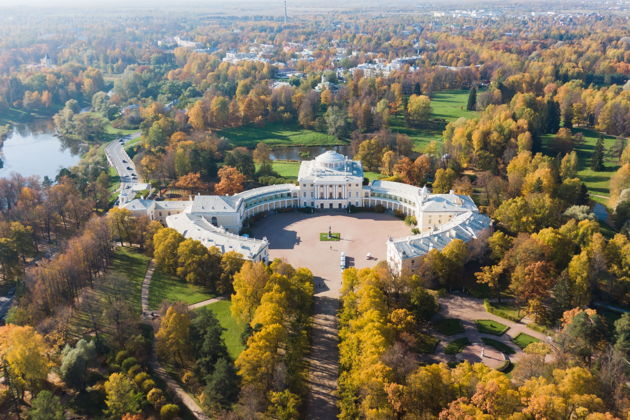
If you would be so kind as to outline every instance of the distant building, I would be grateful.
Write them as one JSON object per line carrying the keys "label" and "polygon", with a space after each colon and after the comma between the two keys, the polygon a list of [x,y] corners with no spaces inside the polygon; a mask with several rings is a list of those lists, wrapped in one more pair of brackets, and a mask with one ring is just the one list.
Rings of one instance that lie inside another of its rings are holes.
{"label": "distant building", "polygon": [[426,187],[421,188],[401,183],[385,181],[374,181],[369,185],[363,185],[364,174],[361,162],[352,160],[334,151],[328,151],[309,161],[303,161],[300,166],[297,184],[280,184],[251,189],[231,196],[204,196],[198,195],[182,201],[160,201],[137,199],[123,205],[135,215],[145,215],[178,231],[187,238],[199,240],[206,246],[217,246],[222,252],[233,251],[241,253],[245,259],[268,262],[268,241],[239,236],[245,220],[259,213],[288,208],[311,208],[315,210],[346,209],[350,207],[372,207],[381,206],[385,209],[416,217],[419,234],[397,239],[390,239],[387,243],[387,263],[394,274],[412,273],[419,264],[420,258],[432,249],[441,249],[454,239],[473,240],[491,226],[491,221],[487,216],[480,214],[477,207],[470,197],[453,193],[443,194],[431,194]]}

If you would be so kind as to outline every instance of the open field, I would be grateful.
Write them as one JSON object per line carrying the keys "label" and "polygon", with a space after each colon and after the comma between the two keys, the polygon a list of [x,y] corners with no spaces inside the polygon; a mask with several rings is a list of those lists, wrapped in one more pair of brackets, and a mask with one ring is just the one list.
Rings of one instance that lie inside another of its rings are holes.
{"label": "open field", "polygon": [[[578,132],[582,133],[584,137],[584,142],[575,148],[578,158],[578,176],[586,185],[590,193],[608,197],[610,193],[609,190],[610,179],[619,167],[618,163],[609,158],[605,152],[605,171],[594,171],[590,168],[592,156],[595,146],[600,134],[594,130],[577,128],[572,130],[574,134]],[[542,137],[542,147],[545,154],[553,155],[549,146],[554,138],[554,134],[547,134]],[[604,135],[604,147],[606,152],[615,142],[615,137]],[[600,197],[592,197],[593,200],[606,204],[607,200]]]}
{"label": "open field", "polygon": [[156,269],[152,279],[149,294],[149,305],[150,309],[158,309],[163,301],[176,302],[182,302],[188,304],[193,304],[215,297],[215,295],[211,293],[206,289],[197,285],[189,284],[161,271],[160,269]]}
{"label": "open field", "polygon": [[[479,113],[475,111],[466,111],[469,91],[465,90],[448,90],[433,93],[431,99],[432,115],[432,119],[443,119],[450,122],[462,117],[469,118],[477,117]],[[402,115],[397,115],[392,117],[389,128],[393,131],[408,135],[411,139],[414,145],[414,150],[421,151],[432,141],[442,142],[442,129],[435,129],[407,127]]]}
{"label": "open field", "polygon": [[328,134],[305,129],[296,124],[292,123],[285,124],[281,123],[273,123],[260,127],[251,125],[227,129],[219,131],[218,134],[225,137],[235,146],[243,146],[251,148],[255,147],[257,143],[263,142],[271,146],[323,146],[342,145],[346,143]]}
{"label": "open field", "polygon": [[[79,305],[69,322],[71,331],[77,336],[81,337],[93,329],[94,325],[92,321],[90,313],[100,315],[114,302],[125,300],[139,316],[141,309],[141,286],[149,262],[149,258],[135,249],[120,246],[116,251],[111,265],[105,277],[96,282],[94,289],[89,290],[88,297],[89,305]],[[100,325],[99,329],[105,329],[108,325]],[[119,279],[113,283],[107,279]]]}
{"label": "open field", "polygon": [[225,330],[223,334],[223,337],[229,353],[234,359],[243,351],[244,347],[241,342],[241,335],[244,330],[232,317],[230,311],[230,300],[222,300],[205,306],[214,312],[221,325]]}

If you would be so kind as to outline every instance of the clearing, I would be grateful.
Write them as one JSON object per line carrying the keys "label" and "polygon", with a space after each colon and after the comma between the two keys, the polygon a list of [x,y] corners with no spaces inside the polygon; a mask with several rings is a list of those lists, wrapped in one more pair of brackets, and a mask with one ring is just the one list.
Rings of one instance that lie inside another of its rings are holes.
{"label": "clearing", "polygon": [[149,294],[149,309],[159,309],[163,301],[174,302],[182,302],[190,305],[196,303],[212,298],[216,296],[205,288],[197,285],[187,283],[174,276],[165,273],[157,267],[152,279]]}
{"label": "clearing", "polygon": [[258,142],[263,142],[273,147],[284,146],[323,146],[344,145],[346,143],[333,136],[300,127],[297,123],[271,123],[261,127],[250,125],[222,130],[217,133],[227,138],[232,145],[237,146],[244,146],[250,148],[254,148]]}
{"label": "clearing", "polygon": [[[605,167],[604,171],[594,171],[590,168],[593,152],[600,133],[592,129],[580,128],[574,128],[572,131],[574,135],[579,132],[583,134],[584,140],[582,144],[576,146],[574,150],[577,152],[578,160],[578,176],[585,184],[591,194],[591,198],[595,201],[606,204],[607,198],[598,197],[593,195],[599,195],[608,197],[610,194],[609,189],[610,179],[619,167],[618,162],[610,158],[606,152],[615,142],[615,137],[602,134],[605,153],[604,163]],[[542,136],[542,148],[544,153],[548,155],[553,156],[549,146],[556,135],[550,134]]]}
{"label": "clearing", "polygon": [[232,358],[236,359],[241,352],[243,351],[244,347],[241,341],[241,336],[244,330],[244,327],[238,324],[233,318],[230,312],[230,300],[225,299],[216,302],[203,307],[212,310],[223,328],[226,328],[222,335],[229,353]]}

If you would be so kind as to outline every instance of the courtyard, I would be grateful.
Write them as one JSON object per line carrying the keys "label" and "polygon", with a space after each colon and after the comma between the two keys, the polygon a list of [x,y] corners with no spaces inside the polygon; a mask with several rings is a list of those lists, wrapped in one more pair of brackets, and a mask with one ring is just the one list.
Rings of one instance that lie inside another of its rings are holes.
{"label": "courtyard", "polygon": [[[341,273],[340,258],[342,251],[345,255],[346,266],[359,268],[370,267],[381,261],[386,261],[386,243],[389,237],[397,238],[410,235],[410,228],[404,222],[390,214],[367,213],[348,214],[344,212],[325,212],[310,214],[296,212],[270,215],[256,223],[252,230],[252,236],[259,239],[266,237],[269,241],[269,260],[277,258],[284,259],[295,267],[306,267],[312,271],[316,282],[316,295],[338,298],[341,285]],[[320,240],[320,234],[329,232],[329,227],[333,233],[340,233],[340,240],[336,241]],[[365,257],[370,254],[370,258]]]}

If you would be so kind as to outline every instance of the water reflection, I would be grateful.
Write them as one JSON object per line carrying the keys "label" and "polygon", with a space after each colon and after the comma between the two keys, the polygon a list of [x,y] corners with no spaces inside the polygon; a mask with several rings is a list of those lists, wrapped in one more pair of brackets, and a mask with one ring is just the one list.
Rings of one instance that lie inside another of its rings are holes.
{"label": "water reflection", "polygon": [[81,154],[85,152],[85,145],[78,142],[61,139],[55,135],[54,126],[52,120],[38,120],[25,124],[16,124],[0,148],[0,157],[4,165],[0,169],[0,177],[7,177],[14,171],[24,176],[39,175],[42,179],[45,175],[53,179],[61,168],[74,166],[79,162]]}

